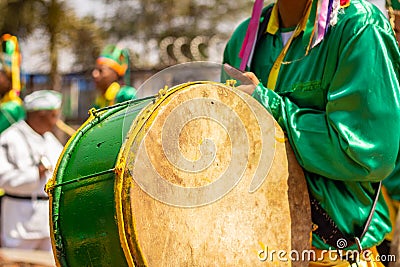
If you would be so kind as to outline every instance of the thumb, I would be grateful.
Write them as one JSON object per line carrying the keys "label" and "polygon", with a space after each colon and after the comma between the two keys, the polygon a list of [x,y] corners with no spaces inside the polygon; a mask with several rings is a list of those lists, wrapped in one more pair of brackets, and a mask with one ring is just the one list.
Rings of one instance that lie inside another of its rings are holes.
{"label": "thumb", "polygon": [[250,80],[253,85],[257,86],[260,82],[259,80],[253,72],[246,72],[245,71],[244,76],[246,76],[246,78]]}
{"label": "thumb", "polygon": [[243,85],[251,83],[251,80],[248,79],[241,70],[237,69],[226,63],[224,65],[224,69],[227,74],[232,78],[241,82]]}

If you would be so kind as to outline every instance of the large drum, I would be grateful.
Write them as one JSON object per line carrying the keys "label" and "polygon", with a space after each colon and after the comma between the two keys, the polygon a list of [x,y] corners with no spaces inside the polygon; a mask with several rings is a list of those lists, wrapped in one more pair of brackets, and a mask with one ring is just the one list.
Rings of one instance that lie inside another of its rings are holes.
{"label": "large drum", "polygon": [[302,252],[310,248],[311,217],[306,183],[301,169],[281,129],[265,109],[251,97],[225,84],[214,82],[188,82],[160,92],[158,96],[124,103],[92,112],[88,120],[68,142],[60,159],[53,179],[48,183],[46,189],[50,197],[53,250],[57,264],[61,266],[289,266],[307,266],[305,262],[299,262]]}

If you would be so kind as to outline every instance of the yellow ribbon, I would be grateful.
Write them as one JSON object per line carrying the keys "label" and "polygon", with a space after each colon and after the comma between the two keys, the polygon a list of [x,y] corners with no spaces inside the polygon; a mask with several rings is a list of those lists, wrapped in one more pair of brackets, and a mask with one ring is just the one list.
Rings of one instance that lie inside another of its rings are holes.
{"label": "yellow ribbon", "polygon": [[95,103],[101,108],[113,105],[115,104],[115,99],[120,89],[120,85],[116,82],[113,82],[107,89],[103,96],[102,95],[97,97]]}
{"label": "yellow ribbon", "polygon": [[18,93],[14,90],[9,90],[0,100],[0,104],[5,103],[11,101],[15,101],[20,104],[22,104],[22,101],[17,94]]}
{"label": "yellow ribbon", "polygon": [[305,13],[302,19],[296,27],[293,33],[288,41],[275,61],[273,66],[269,74],[267,85],[267,89],[268,88],[272,90],[275,90],[277,80],[281,66],[289,48],[294,38],[295,38],[305,29],[312,5],[311,6],[312,1],[309,1],[305,10]]}
{"label": "yellow ribbon", "polygon": [[20,60],[20,54],[16,51],[12,56],[11,61],[12,59],[12,69],[11,67],[12,75],[12,88],[18,95],[21,89],[20,76],[20,70],[19,66]]}

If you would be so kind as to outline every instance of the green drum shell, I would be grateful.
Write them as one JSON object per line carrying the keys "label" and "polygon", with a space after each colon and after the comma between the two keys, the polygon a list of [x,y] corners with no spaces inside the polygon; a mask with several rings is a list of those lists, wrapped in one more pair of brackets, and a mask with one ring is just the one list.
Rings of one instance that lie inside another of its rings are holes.
{"label": "green drum shell", "polygon": [[130,125],[123,125],[133,121],[143,108],[152,102],[152,97],[134,102],[127,102],[110,107],[103,110],[94,111],[87,121],[68,142],[61,156],[52,181],[48,184],[46,190],[50,197],[50,220],[53,249],[57,265],[62,266],[128,266],[119,238],[116,214],[115,193],[116,161]]}

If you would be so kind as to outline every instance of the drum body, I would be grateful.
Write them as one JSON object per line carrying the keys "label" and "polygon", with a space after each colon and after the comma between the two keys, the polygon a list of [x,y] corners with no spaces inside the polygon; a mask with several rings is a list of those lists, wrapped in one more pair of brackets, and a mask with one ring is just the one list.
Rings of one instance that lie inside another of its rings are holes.
{"label": "drum body", "polygon": [[[310,248],[309,237],[311,220],[307,188],[303,173],[281,129],[265,109],[249,96],[224,84],[207,82],[194,82],[180,85],[161,92],[159,96],[132,102],[126,102],[102,111],[96,111],[67,144],[52,180],[48,184],[46,189],[50,197],[52,238],[54,252],[57,264],[63,266],[275,266],[305,266],[301,259],[292,262],[294,250],[299,253]],[[279,251],[284,251],[286,256],[277,256]]]}

